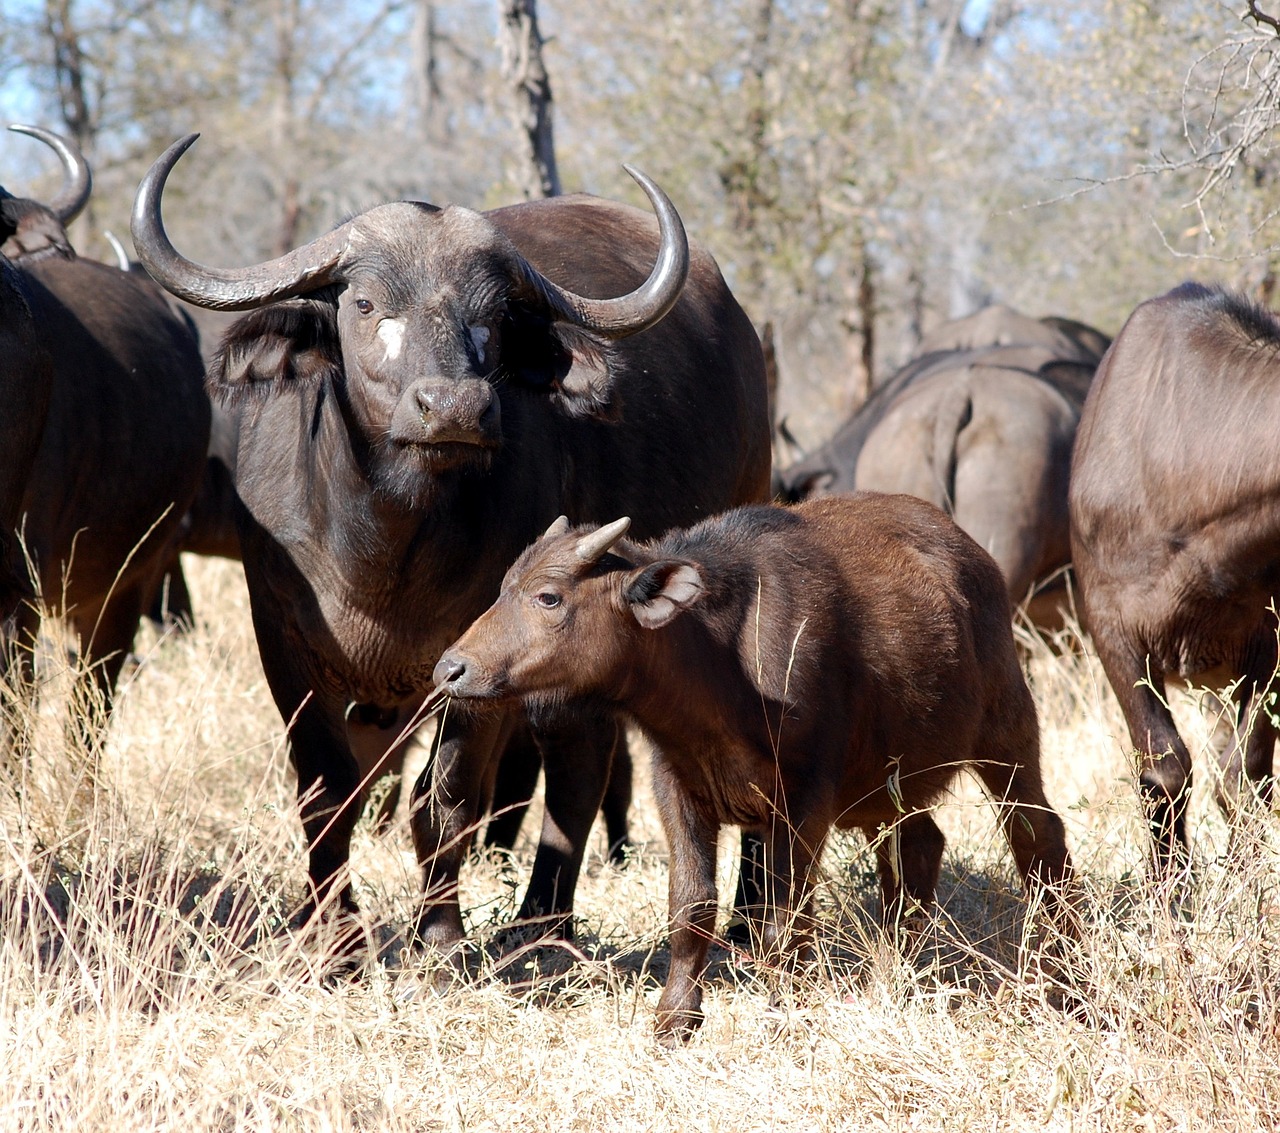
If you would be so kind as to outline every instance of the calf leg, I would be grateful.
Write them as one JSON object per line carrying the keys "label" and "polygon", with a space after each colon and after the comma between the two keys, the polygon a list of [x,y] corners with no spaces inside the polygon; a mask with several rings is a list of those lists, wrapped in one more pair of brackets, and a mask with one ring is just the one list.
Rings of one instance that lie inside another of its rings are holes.
{"label": "calf leg", "polygon": [[610,716],[584,715],[570,726],[537,732],[545,774],[545,803],[543,827],[528,888],[519,913],[521,922],[539,922],[541,934],[572,940],[572,913],[574,892],[590,831],[603,797],[620,729],[616,721]]}
{"label": "calf leg", "polygon": [[763,867],[764,901],[758,956],[765,961],[789,966],[806,958],[810,951],[812,935],[812,907],[810,883],[813,866],[822,850],[830,825],[825,817],[803,812],[795,799],[788,799],[788,818],[779,816],[767,834]]}
{"label": "calf leg", "polygon": [[696,809],[660,755],[654,760],[654,789],[669,849],[669,906],[671,930],[671,962],[668,977],[657,1008],[656,1034],[661,1045],[672,1047],[690,1036],[703,1022],[701,981],[705,972],[708,949],[714,933],[716,913],[716,887],[715,878],[717,825]]}
{"label": "calf leg", "polygon": [[1044,793],[1039,764],[1038,728],[1030,695],[1024,687],[1016,691],[1022,708],[1010,724],[1010,714],[1001,714],[1005,721],[1003,728],[997,722],[989,726],[985,758],[977,759],[972,767],[999,808],[1001,823],[1028,893],[1042,892],[1049,912],[1061,931],[1076,935],[1068,913],[1066,887],[1072,871],[1062,821],[1050,805]]}
{"label": "calf leg", "polygon": [[903,816],[888,830],[864,832],[875,848],[882,898],[882,926],[902,945],[922,927],[922,915],[931,907],[935,899],[945,845],[945,837],[928,811],[918,811]]}

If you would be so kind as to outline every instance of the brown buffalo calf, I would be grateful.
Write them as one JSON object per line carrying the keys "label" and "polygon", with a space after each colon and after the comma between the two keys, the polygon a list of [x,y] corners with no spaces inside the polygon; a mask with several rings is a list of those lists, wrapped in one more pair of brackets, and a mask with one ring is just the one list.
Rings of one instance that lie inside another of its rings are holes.
{"label": "brown buffalo calf", "polygon": [[719,826],[735,823],[765,839],[764,907],[751,913],[764,950],[788,951],[804,931],[810,870],[832,825],[874,834],[881,825],[896,825],[896,839],[876,838],[886,916],[932,901],[945,840],[927,810],[961,768],[971,768],[1002,806],[1004,828],[1026,881],[1060,884],[1070,868],[1061,823],[1042,793],[1036,712],[1016,657],[1005,585],[993,559],[939,510],[913,497],[864,493],[809,501],[793,509],[746,506],[643,545],[622,539],[629,521],[571,531],[562,519],[516,561],[504,579],[500,597],[442,657],[433,673],[439,696],[501,700],[519,697],[531,706],[581,697],[602,698],[635,719],[655,746],[655,789],[670,848],[671,970],[658,1009],[658,1037],[673,1043],[701,1022],[701,977],[715,924],[715,857]]}

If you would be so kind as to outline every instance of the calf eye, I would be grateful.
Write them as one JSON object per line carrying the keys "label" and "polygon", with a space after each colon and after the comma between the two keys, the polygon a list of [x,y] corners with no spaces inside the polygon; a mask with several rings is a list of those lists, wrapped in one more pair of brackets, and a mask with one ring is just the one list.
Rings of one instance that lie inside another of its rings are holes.
{"label": "calf eye", "polygon": [[535,595],[533,600],[536,604],[545,609],[553,609],[557,607],[561,604],[562,599],[560,595],[552,592],[542,592]]}

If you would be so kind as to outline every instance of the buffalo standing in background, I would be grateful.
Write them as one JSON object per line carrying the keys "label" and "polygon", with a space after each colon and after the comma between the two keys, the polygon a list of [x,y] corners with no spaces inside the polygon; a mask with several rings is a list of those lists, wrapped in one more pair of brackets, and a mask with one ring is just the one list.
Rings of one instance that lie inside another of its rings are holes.
{"label": "buffalo standing in background", "polygon": [[[51,209],[22,208],[15,234],[4,242],[29,301],[35,335],[49,358],[50,387],[36,452],[26,473],[17,520],[46,607],[67,617],[77,636],[85,672],[106,705],[198,482],[208,438],[209,410],[202,388],[203,368],[189,327],[171,312],[167,298],[150,280],[124,275],[111,266],[71,256],[62,223],[82,207],[89,193],[89,169],[65,139],[26,129],[58,150],[71,184]],[[39,619],[34,604],[22,601],[8,618],[21,670],[28,672]]]}
{"label": "buffalo standing in background", "polygon": [[74,260],[75,254],[66,237],[65,227],[86,204],[91,186],[90,170],[77,150],[55,135],[31,126],[9,126],[13,130],[35,137],[53,147],[64,167],[63,187],[48,205],[14,196],[0,186],[0,479],[0,645],[10,640],[15,630],[18,607],[34,597],[17,532],[26,488],[45,423],[52,384],[52,361],[37,327],[30,288],[23,273],[11,261],[25,255],[32,260],[41,255],[55,255]]}
{"label": "buffalo standing in background", "polygon": [[[629,511],[644,536],[768,494],[769,442],[763,360],[758,338],[707,252],[688,248],[676,210],[655,185],[640,177],[661,224],[628,206],[578,195],[524,203],[482,214],[410,201],[376,207],[276,262],[233,271],[206,268],[181,258],[164,233],[158,209],[165,178],[194,137],[173,145],[145,177],[134,208],[134,244],[149,272],[180,297],[202,306],[254,310],[229,332],[210,381],[243,402],[236,467],[241,542],[262,663],[290,736],[310,854],[312,900],[355,908],[345,867],[363,779],[400,750],[440,652],[494,599],[509,562],[561,511],[585,522]],[[432,761],[413,789],[412,832],[426,887],[418,934],[426,944],[448,949],[463,938],[456,877],[468,835],[516,716],[458,711],[442,720]],[[548,931],[571,931],[572,898],[589,830],[604,791],[619,727],[607,708],[535,720],[546,776],[546,819],[520,918],[545,917]]]}
{"label": "buffalo standing in background", "polygon": [[[181,552],[241,560],[235,522],[234,459],[238,419],[211,399],[211,417],[206,467],[197,493],[182,521],[180,535],[147,614],[159,630],[169,627],[181,630],[194,626],[194,610],[180,559]],[[212,361],[222,334],[230,324],[231,316],[192,306],[168,296],[173,312],[188,325],[206,364]],[[110,231],[104,233],[116,256],[116,266],[123,272],[150,279],[140,262],[130,259],[120,241]]]}
{"label": "buffalo standing in background", "polygon": [[1226,291],[1187,284],[1136,308],[1099,368],[1076,439],[1070,498],[1072,548],[1086,624],[1122,709],[1140,762],[1139,783],[1151,820],[1157,867],[1164,874],[1186,854],[1185,810],[1191,781],[1191,758],[1167,705],[1166,682],[1189,678],[1220,691],[1234,685],[1238,736],[1224,749],[1218,803],[1231,814],[1252,791],[1269,801],[1276,726],[1266,696],[1273,683],[1277,659],[1275,600],[1280,593],[1280,448],[1275,425],[1280,416],[1280,323],[1270,312]]}
{"label": "buffalo standing in background", "polygon": [[1032,320],[1000,306],[939,328],[921,344],[925,351],[881,385],[828,443],[781,474],[782,495],[793,500],[817,492],[851,491],[856,488],[913,494],[943,508],[998,561],[1014,604],[1027,602],[1026,612],[1031,621],[1050,628],[1060,625],[1069,556],[1067,492],[1072,441],[1089,384],[1107,340],[1099,332],[1069,320]]}

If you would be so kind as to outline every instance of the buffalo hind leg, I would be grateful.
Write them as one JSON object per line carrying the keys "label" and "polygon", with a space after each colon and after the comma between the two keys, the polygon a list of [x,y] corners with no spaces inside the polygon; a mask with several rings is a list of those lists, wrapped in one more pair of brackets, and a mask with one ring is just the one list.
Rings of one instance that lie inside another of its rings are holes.
{"label": "buffalo hind leg", "polygon": [[[513,849],[535,790],[542,763],[541,755],[528,726],[520,726],[513,732],[498,767],[484,842],[485,847],[509,851]],[[601,810],[606,832],[609,858],[614,864],[624,864],[631,845],[629,834],[629,811],[632,799],[633,765],[625,733],[619,735]]]}
{"label": "buffalo hind leg", "polygon": [[625,728],[619,723],[617,740],[601,810],[605,825],[609,860],[618,866],[626,862],[631,845],[629,833],[629,813],[632,801],[634,772],[633,763]]}
{"label": "buffalo hind leg", "polygon": [[1030,900],[1040,899],[1057,931],[1072,938],[1078,935],[1069,892],[1072,870],[1063,823],[1045,795],[1039,764],[1038,729],[1030,696],[1027,692],[1019,725],[1002,730],[991,728],[997,734],[989,741],[984,758],[976,759],[973,768],[999,810],[999,818]]}
{"label": "buffalo hind leg", "polygon": [[1163,672],[1149,669],[1140,655],[1126,649],[1115,649],[1095,632],[1095,642],[1107,676],[1121,706],[1140,765],[1138,771],[1139,786],[1153,838],[1153,858],[1155,874],[1165,884],[1187,864],[1186,810],[1191,784],[1191,757],[1169,710]]}

